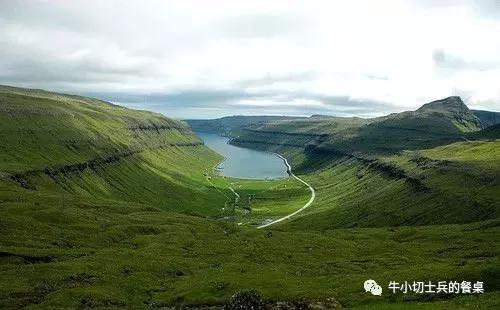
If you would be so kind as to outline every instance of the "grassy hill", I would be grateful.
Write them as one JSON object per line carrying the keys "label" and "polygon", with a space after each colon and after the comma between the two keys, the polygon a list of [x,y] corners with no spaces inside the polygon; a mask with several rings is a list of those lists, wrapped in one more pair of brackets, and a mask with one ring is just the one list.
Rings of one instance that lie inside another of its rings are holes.
{"label": "grassy hill", "polygon": [[[0,309],[132,308],[137,309],[165,308],[192,309],[208,307],[219,309],[237,292],[256,289],[260,292],[269,309],[329,308],[336,307],[379,309],[418,308],[454,309],[471,307],[489,309],[499,306],[499,223],[496,213],[498,186],[498,147],[493,128],[484,136],[478,131],[461,133],[459,142],[429,148],[377,154],[323,151],[335,134],[354,133],[380,119],[372,120],[320,117],[292,120],[278,120],[236,128],[236,133],[277,139],[272,147],[288,157],[297,172],[317,189],[317,201],[300,217],[260,231],[251,222],[286,214],[308,200],[308,191],[290,179],[268,181],[225,179],[211,169],[222,157],[204,146],[187,125],[150,112],[131,110],[94,99],[27,89],[0,86]],[[389,281],[485,281],[486,293],[474,295],[389,294],[385,291]],[[385,288],[381,298],[363,291],[363,281],[373,278]],[[426,188],[453,191],[462,186],[457,195],[478,203],[474,211],[455,198]],[[253,147],[271,148],[265,143],[247,143]],[[241,195],[238,202],[229,186]]]}
{"label": "grassy hill", "polygon": [[[300,229],[313,226],[320,230],[326,227],[377,227],[391,225],[431,225],[451,223],[464,223],[497,218],[500,214],[500,173],[499,164],[500,141],[464,141],[429,149],[403,152],[401,154],[368,159],[361,157],[343,155],[309,154],[289,155],[299,163],[298,169],[304,173],[304,178],[316,188],[318,198],[314,206],[290,224]],[[311,171],[315,162],[316,170]]]}
{"label": "grassy hill", "polygon": [[292,227],[372,227],[392,225],[419,225],[461,223],[497,218],[500,210],[500,176],[498,152],[500,148],[495,126],[481,130],[481,122],[457,96],[425,104],[416,111],[399,113],[373,119],[332,118],[324,117],[274,122],[244,129],[242,134],[231,141],[235,144],[285,154],[292,162],[296,170],[317,189],[318,198],[314,208],[310,208],[294,221]]}
{"label": "grassy hill", "polygon": [[477,131],[481,129],[481,124],[479,120],[465,105],[459,97],[451,97],[429,103],[414,111],[393,114],[383,117],[371,119],[336,118],[318,119],[313,118],[301,121],[288,121],[263,125],[258,128],[249,128],[233,142],[239,144],[293,144],[297,146],[313,145],[321,149],[339,151],[347,153],[384,154],[393,153],[407,149],[416,149],[441,145],[463,139],[468,133]]}
{"label": "grassy hill", "polygon": [[134,111],[94,99],[63,95],[49,92],[2,87],[0,91],[0,166],[2,187],[6,191],[24,189],[61,196],[75,196],[90,200],[114,200],[132,202],[169,210],[192,212],[207,215],[217,214],[213,203],[207,203],[207,208],[198,208],[200,204],[212,201],[219,202],[224,196],[219,192],[211,190],[202,173],[222,158],[206,148],[185,123],[168,119],[160,115],[143,111]]}

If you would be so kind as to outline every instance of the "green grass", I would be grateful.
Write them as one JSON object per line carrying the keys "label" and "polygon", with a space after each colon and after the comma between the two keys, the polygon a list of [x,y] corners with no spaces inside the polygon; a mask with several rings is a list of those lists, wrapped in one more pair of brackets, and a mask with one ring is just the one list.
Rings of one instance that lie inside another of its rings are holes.
{"label": "green grass", "polygon": [[246,225],[251,225],[260,224],[267,220],[273,220],[292,213],[302,207],[310,199],[310,193],[307,187],[293,178],[287,178],[268,181],[242,180],[234,180],[231,185],[240,196],[236,208],[239,215],[235,220]]}
{"label": "green grass", "polygon": [[427,225],[465,223],[497,218],[500,211],[500,171],[498,167],[500,145],[498,141],[469,141],[418,151],[407,151],[400,154],[371,159],[345,155],[311,154],[296,148],[282,148],[281,152],[290,159],[295,171],[317,190],[317,198],[313,205],[296,217],[289,226],[298,229],[311,229],[416,225]]}
{"label": "green grass", "polygon": [[208,216],[220,216],[228,196],[227,182],[220,178],[220,190],[215,191],[202,174],[222,157],[204,147],[197,136],[182,122],[174,121],[150,112],[134,111],[96,100],[39,91],[25,91],[15,88],[1,87],[0,139],[2,147],[0,154],[0,189],[18,191],[19,184],[38,193],[87,200],[112,200],[142,204],[161,209]]}
{"label": "green grass", "polygon": [[409,111],[371,119],[331,117],[313,117],[305,119],[276,121],[263,124],[255,124],[239,130],[240,133],[234,142],[241,145],[275,150],[278,145],[286,146],[311,147],[319,152],[338,152],[346,154],[361,153],[372,156],[392,154],[405,150],[413,150],[434,147],[473,137],[475,132],[479,131],[482,127],[481,121],[466,107],[459,97],[451,97],[429,103],[414,111]]}
{"label": "green grass", "polygon": [[[498,288],[498,250],[495,246],[499,231],[497,221],[460,226],[456,225],[445,226],[328,230],[320,233],[305,231],[291,231],[281,228],[270,231],[233,226],[233,224],[169,213],[142,206],[125,206],[121,204],[94,204],[79,202],[70,203],[63,209],[55,201],[34,205],[28,195],[25,202],[3,203],[2,210],[0,306],[13,307],[31,304],[46,307],[121,306],[140,308],[149,305],[196,305],[221,303],[238,290],[252,288],[260,290],[268,300],[309,299],[334,297],[346,306],[400,302],[426,302],[426,296],[409,296],[385,294],[381,299],[363,293],[362,284],[367,278],[375,278],[379,283],[419,279],[442,280],[461,279],[486,281],[489,295],[480,296],[480,303],[486,308],[499,300],[490,293]],[[445,296],[437,296],[438,301]]]}
{"label": "green grass", "polygon": [[98,100],[77,98],[51,93],[32,93],[0,86],[0,136],[2,147],[0,154],[0,170],[12,172],[33,169],[44,168],[48,165],[61,165],[84,161],[126,151],[139,151],[145,148],[155,148],[176,143],[200,143],[199,139],[181,122],[170,120],[160,115],[149,112],[135,111],[112,105]]}
{"label": "green grass", "polygon": [[500,144],[495,138],[496,126],[479,131],[480,123],[476,116],[455,96],[427,104],[415,111],[401,113],[364,121],[330,117],[312,118],[267,123],[257,128],[252,127],[234,141],[237,145],[281,153],[290,159],[295,172],[302,175],[318,192],[317,199],[311,208],[300,214],[292,224],[300,229],[307,227],[321,228],[326,227],[377,227],[391,225],[420,225],[462,223],[498,218],[500,210],[500,182],[499,159]]}
{"label": "green grass", "polygon": [[[94,99],[1,86],[0,91],[0,308],[149,308],[153,307],[222,305],[236,292],[246,289],[259,289],[267,302],[298,300],[310,301],[334,298],[346,308],[392,309],[424,307],[437,309],[474,307],[488,309],[499,307],[498,214],[498,141],[490,140],[460,142],[405,151],[362,154],[317,153],[305,145],[321,146],[329,141],[323,131],[355,139],[361,127],[386,120],[337,119],[315,117],[310,120],[247,119],[250,125],[231,118],[239,134],[250,132],[257,139],[266,139],[292,163],[293,170],[316,188],[317,197],[313,205],[295,218],[261,230],[255,229],[254,224],[283,216],[302,206],[311,197],[308,188],[291,178],[268,181],[223,178],[212,170],[222,157],[206,148],[185,124],[150,112],[130,110]],[[384,294],[380,298],[365,293],[362,286],[367,278],[373,278],[386,289],[388,281],[445,281],[452,280],[485,281],[487,293],[477,296]],[[384,149],[406,150],[408,145],[428,145],[394,139],[394,145],[385,144]],[[247,143],[253,148],[271,149],[266,143]],[[229,186],[241,196],[237,201]],[[462,123],[459,131],[472,129]],[[272,133],[278,127],[283,133]]]}

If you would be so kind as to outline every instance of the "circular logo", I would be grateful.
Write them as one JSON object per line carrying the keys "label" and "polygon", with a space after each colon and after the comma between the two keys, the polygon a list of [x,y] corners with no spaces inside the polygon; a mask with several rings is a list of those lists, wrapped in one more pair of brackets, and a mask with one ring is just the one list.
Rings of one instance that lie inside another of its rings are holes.
{"label": "circular logo", "polygon": [[369,279],[364,282],[364,288],[366,292],[370,292],[372,295],[379,296],[382,294],[382,287],[377,284],[376,281]]}

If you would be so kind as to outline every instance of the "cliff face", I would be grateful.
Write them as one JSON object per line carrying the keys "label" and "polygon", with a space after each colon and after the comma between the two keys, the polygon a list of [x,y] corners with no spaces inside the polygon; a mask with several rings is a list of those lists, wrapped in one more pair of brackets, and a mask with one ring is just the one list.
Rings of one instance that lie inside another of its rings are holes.
{"label": "cliff face", "polygon": [[2,147],[0,170],[16,172],[27,170],[42,170],[51,166],[63,166],[95,161],[101,159],[114,157],[120,154],[140,152],[147,149],[180,144],[202,143],[185,123],[169,119],[161,115],[143,111],[136,111],[113,105],[99,100],[39,91],[32,91],[9,87],[0,89],[0,143]]}
{"label": "cliff face", "polygon": [[428,103],[415,111],[396,113],[384,117],[364,120],[362,119],[333,117],[313,118],[302,120],[292,120],[284,122],[265,124],[255,128],[245,128],[234,142],[241,145],[246,144],[273,149],[280,145],[303,147],[314,145],[333,152],[376,154],[396,153],[401,151],[435,146],[460,140],[470,133],[478,131],[483,127],[480,121],[463,102],[459,97],[450,97]]}

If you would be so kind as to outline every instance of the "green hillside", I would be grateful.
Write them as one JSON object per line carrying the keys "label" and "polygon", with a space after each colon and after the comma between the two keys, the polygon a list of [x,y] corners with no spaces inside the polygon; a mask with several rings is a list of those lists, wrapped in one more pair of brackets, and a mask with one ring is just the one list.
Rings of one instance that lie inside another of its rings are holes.
{"label": "green hillside", "polygon": [[[443,119],[457,128],[442,124],[435,128],[448,128],[445,139],[428,131],[428,140],[394,145],[386,141],[382,152],[368,143],[351,152],[345,148],[335,149],[341,139],[350,139],[373,132],[365,128],[393,119],[409,127],[418,125],[418,121],[403,115],[374,119],[321,117],[261,120],[244,124],[238,121],[230,133],[240,145],[278,151],[289,159],[295,172],[316,188],[317,198],[311,207],[296,217],[265,229],[256,229],[254,225],[265,219],[281,217],[300,207],[309,197],[309,190],[292,178],[267,181],[223,178],[211,169],[223,158],[206,147],[185,123],[144,111],[135,111],[90,98],[2,86],[0,90],[0,308],[5,309],[108,309],[125,308],[222,309],[236,292],[257,289],[268,309],[312,309],[355,308],[383,309],[418,308],[454,309],[467,308],[491,309],[500,306],[498,230],[499,147],[494,126],[478,132],[473,119],[461,118],[466,122],[454,123],[454,116],[433,118],[434,112],[414,112],[422,118]],[[411,281],[485,281],[485,294],[463,295],[386,293],[388,281]],[[364,292],[363,282],[370,277],[385,287],[381,297]],[[437,145],[448,138],[456,142]]]}
{"label": "green hillside", "polygon": [[[212,190],[202,173],[221,159],[219,155],[207,149],[185,123],[168,119],[160,115],[143,111],[134,111],[94,99],[63,95],[48,92],[2,87],[0,91],[0,167],[3,192],[29,190],[69,199],[73,196],[92,201],[96,199],[132,202],[162,209],[213,215],[224,205],[225,194]],[[206,204],[207,208],[199,208],[199,204]]]}
{"label": "green hillside", "polygon": [[[276,122],[246,129],[243,134],[231,141],[237,145],[283,153],[292,161],[296,170],[317,189],[318,197],[315,207],[309,209],[291,225],[299,227],[368,227],[394,225],[419,225],[461,223],[497,218],[500,210],[500,176],[498,152],[500,144],[497,140],[495,126],[482,130],[480,121],[457,96],[424,104],[419,110],[394,114],[374,119],[326,118]],[[468,154],[468,160],[456,158],[458,154]]]}
{"label": "green hillside", "polygon": [[[358,156],[317,154],[297,155],[296,162],[305,161],[299,166],[305,173],[305,179],[315,187],[318,193],[316,205],[291,224],[299,228],[314,226],[320,229],[327,227],[368,227],[394,225],[421,225],[471,222],[497,218],[500,214],[500,174],[499,163],[500,141],[496,141],[464,141],[425,150],[407,151],[397,155],[366,159]],[[311,163],[318,163],[316,171],[310,173]]]}
{"label": "green hillside", "polygon": [[500,123],[500,112],[496,112],[479,110],[472,110],[472,113],[480,120],[483,127],[484,128],[492,126]]}
{"label": "green hillside", "polygon": [[496,124],[486,128],[478,132],[473,132],[475,133],[470,134],[469,138],[472,139],[476,140],[487,139],[493,140],[500,139],[500,124]]}
{"label": "green hillside", "polygon": [[257,128],[247,128],[233,143],[248,144],[293,144],[299,146],[313,145],[321,149],[347,153],[360,152],[366,154],[386,154],[408,149],[416,149],[436,146],[460,140],[470,132],[481,130],[481,124],[479,120],[458,97],[451,97],[429,103],[414,111],[393,114],[383,117],[371,119],[329,118],[317,120],[313,118],[302,121],[290,121],[266,124]]}

